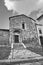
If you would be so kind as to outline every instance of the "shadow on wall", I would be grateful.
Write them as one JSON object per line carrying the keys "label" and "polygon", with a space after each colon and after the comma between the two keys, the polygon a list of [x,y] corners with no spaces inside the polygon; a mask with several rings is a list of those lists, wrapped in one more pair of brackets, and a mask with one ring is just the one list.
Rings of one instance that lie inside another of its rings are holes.
{"label": "shadow on wall", "polygon": [[26,40],[21,41],[25,44],[36,45],[36,46],[39,45],[38,40],[37,38],[29,38]]}

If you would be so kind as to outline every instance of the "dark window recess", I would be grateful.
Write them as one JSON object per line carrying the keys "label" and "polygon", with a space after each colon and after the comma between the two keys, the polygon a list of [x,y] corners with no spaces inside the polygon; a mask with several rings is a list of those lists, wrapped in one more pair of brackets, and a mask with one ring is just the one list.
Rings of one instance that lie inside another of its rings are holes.
{"label": "dark window recess", "polygon": [[42,47],[43,45],[43,36],[40,36],[40,40]]}
{"label": "dark window recess", "polygon": [[43,31],[39,30],[39,33],[42,34],[42,32]]}
{"label": "dark window recess", "polygon": [[25,23],[23,21],[22,26],[22,28],[25,29]]}
{"label": "dark window recess", "polygon": [[19,36],[18,35],[14,35],[14,38],[15,42],[14,40],[15,43],[19,43]]}

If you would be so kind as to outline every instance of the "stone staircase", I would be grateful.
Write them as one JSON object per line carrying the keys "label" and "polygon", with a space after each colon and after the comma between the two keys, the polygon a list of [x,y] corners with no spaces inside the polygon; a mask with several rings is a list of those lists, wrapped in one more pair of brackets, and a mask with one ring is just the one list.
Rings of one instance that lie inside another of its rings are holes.
{"label": "stone staircase", "polygon": [[16,51],[14,50],[25,50],[26,47],[25,46],[23,43],[17,43],[13,45],[13,48],[12,48],[9,56],[8,59],[11,58],[13,58],[15,54]]}
{"label": "stone staircase", "polygon": [[12,50],[11,51],[10,55],[9,55],[8,59],[21,59],[25,58],[23,59],[29,58],[42,57],[42,56],[31,51],[26,49],[24,45],[22,43],[20,44],[16,44],[12,45],[14,46]]}
{"label": "stone staircase", "polygon": [[33,58],[37,58],[42,57],[42,56],[33,52],[31,52],[31,51],[26,49],[22,50],[15,50],[15,48],[12,52],[12,54],[11,52],[8,59],[26,59]]}
{"label": "stone staircase", "polygon": [[37,57],[42,57],[42,56],[33,52],[32,52],[29,50],[23,49],[25,50],[14,50],[13,54],[13,58],[18,59],[24,59],[28,58],[26,59],[31,58],[37,58],[35,57],[39,58]]}

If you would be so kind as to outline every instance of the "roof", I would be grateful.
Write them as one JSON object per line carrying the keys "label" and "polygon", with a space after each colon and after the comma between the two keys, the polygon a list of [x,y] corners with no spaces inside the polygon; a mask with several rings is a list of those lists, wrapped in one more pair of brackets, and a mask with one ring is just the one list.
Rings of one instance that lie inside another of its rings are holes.
{"label": "roof", "polygon": [[[38,21],[32,18],[27,16],[28,15],[20,14],[22,15],[18,15],[9,17],[9,21],[11,18],[22,16],[24,16],[28,18],[33,20],[34,21],[36,25],[43,26],[43,25],[38,22]],[[37,22],[36,23],[36,21],[37,21]]]}
{"label": "roof", "polygon": [[43,14],[41,15],[36,19],[39,20],[43,17]]}
{"label": "roof", "polygon": [[27,16],[28,15],[20,14],[22,15],[18,15],[9,17],[9,21],[11,18],[22,16],[24,16],[31,19],[36,22],[37,21],[32,18]]}

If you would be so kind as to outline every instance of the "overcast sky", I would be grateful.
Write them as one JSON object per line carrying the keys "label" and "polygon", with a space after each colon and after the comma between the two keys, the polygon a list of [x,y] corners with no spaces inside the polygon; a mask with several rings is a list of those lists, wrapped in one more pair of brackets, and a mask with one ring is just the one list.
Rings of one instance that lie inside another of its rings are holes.
{"label": "overcast sky", "polygon": [[24,14],[29,15],[31,11],[38,10],[39,8],[43,9],[43,0],[0,0],[0,28],[2,29],[6,29],[4,28],[8,29],[9,27],[9,17],[13,15],[14,15],[15,11],[19,13],[17,14],[21,13],[19,14]]}

